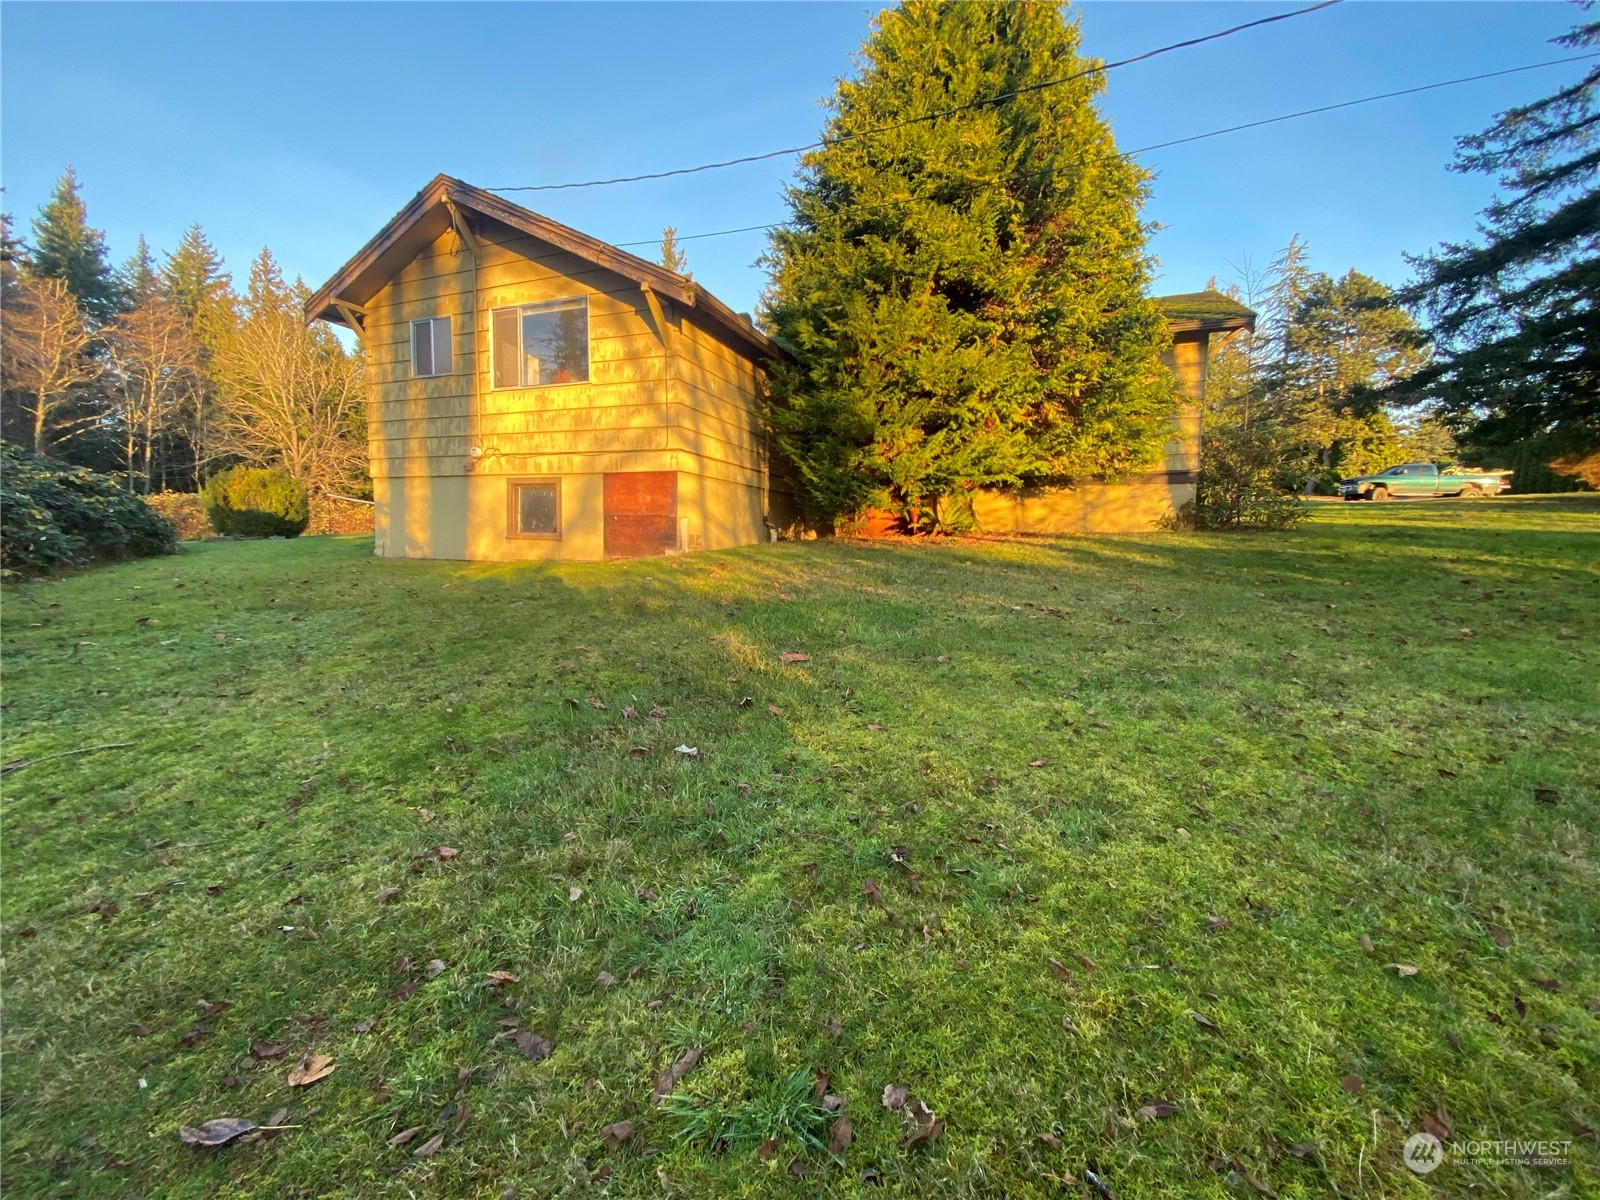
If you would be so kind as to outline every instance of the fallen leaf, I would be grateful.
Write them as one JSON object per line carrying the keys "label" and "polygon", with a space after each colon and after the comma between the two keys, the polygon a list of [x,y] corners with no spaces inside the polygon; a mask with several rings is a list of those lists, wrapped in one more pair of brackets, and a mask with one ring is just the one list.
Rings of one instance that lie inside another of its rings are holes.
{"label": "fallen leaf", "polygon": [[328,1076],[337,1067],[333,1057],[317,1054],[309,1054],[301,1058],[290,1071],[286,1080],[288,1086],[293,1087],[308,1086]]}
{"label": "fallen leaf", "polygon": [[824,1024],[835,1039],[841,1036],[843,1032],[843,1027],[840,1021],[836,1017],[830,1016]]}
{"label": "fallen leaf", "polygon": [[429,978],[435,978],[440,974],[447,970],[447,965],[442,959],[433,959],[426,964],[424,970],[425,975]]}
{"label": "fallen leaf", "polygon": [[575,885],[569,887],[568,896],[570,902],[575,902],[580,899],[583,894],[583,889]]}
{"label": "fallen leaf", "polygon": [[779,1147],[781,1143],[780,1138],[774,1134],[761,1143],[757,1150],[758,1158],[763,1161],[769,1160]]}
{"label": "fallen leaf", "polygon": [[667,711],[659,707],[652,707],[647,714],[649,718],[657,720],[664,720],[668,715]]}
{"label": "fallen leaf", "polygon": [[651,1102],[652,1107],[657,1107],[661,1102],[701,1059],[703,1052],[702,1048],[692,1048],[684,1053],[673,1065],[660,1073],[656,1087],[652,1095]]}
{"label": "fallen leaf", "polygon": [[778,705],[769,703],[766,707],[767,712],[771,715],[776,716],[781,716],[784,710]]}
{"label": "fallen leaf", "polygon": [[512,973],[500,970],[495,970],[488,973],[484,985],[492,990],[496,990],[507,985],[519,982],[518,977]]}
{"label": "fallen leaf", "polygon": [[833,1121],[830,1127],[829,1150],[833,1155],[841,1155],[850,1144],[853,1138],[853,1123],[849,1117],[841,1115]]}
{"label": "fallen leaf", "polygon": [[593,708],[600,710],[604,710],[606,706],[603,700],[597,696],[590,696],[586,698],[586,703]]}
{"label": "fallen leaf", "polygon": [[1360,943],[1363,953],[1367,955],[1371,955],[1375,952],[1373,943],[1370,937],[1367,933],[1360,934]]}
{"label": "fallen leaf", "polygon": [[1171,1117],[1177,1111],[1175,1105],[1167,1101],[1159,1100],[1150,1102],[1140,1107],[1135,1113],[1136,1120],[1148,1121]]}
{"label": "fallen leaf", "polygon": [[1384,964],[1385,969],[1396,969],[1398,977],[1408,977],[1418,975],[1419,969],[1411,965],[1394,962]]}
{"label": "fallen leaf", "polygon": [[825,1111],[832,1112],[838,1112],[844,1108],[847,1102],[845,1096],[830,1094],[822,1097],[822,1106]]}
{"label": "fallen leaf", "polygon": [[882,1103],[884,1107],[894,1110],[901,1109],[904,1105],[908,1097],[908,1087],[894,1085],[889,1085],[884,1088],[882,1099]]}
{"label": "fallen leaf", "polygon": [[604,989],[608,989],[615,986],[618,982],[617,978],[613,975],[605,971],[601,971],[598,975],[595,982],[597,987]]}
{"label": "fallen leaf", "polygon": [[1078,952],[1073,952],[1075,957],[1082,965],[1087,972],[1092,973],[1096,970],[1096,964],[1085,954]]}
{"label": "fallen leaf", "polygon": [[1422,1123],[1423,1130],[1442,1142],[1449,1140],[1451,1131],[1443,1122],[1433,1115],[1429,1114],[1424,1116]]}
{"label": "fallen leaf", "polygon": [[1060,1150],[1063,1144],[1060,1138],[1052,1133],[1047,1132],[1038,1134],[1038,1139],[1054,1150]]}
{"label": "fallen leaf", "polygon": [[352,1031],[357,1034],[364,1034],[370,1031],[376,1026],[376,1019],[367,1019],[356,1023],[352,1027]]}
{"label": "fallen leaf", "polygon": [[809,662],[811,657],[807,654],[796,652],[782,652],[779,657],[781,662],[787,664]]}
{"label": "fallen leaf", "polygon": [[288,1109],[285,1107],[280,1107],[271,1114],[268,1119],[265,1127],[276,1127],[284,1125],[288,1117]]}
{"label": "fallen leaf", "polygon": [[1269,1186],[1254,1175],[1236,1158],[1232,1162],[1233,1168],[1254,1191],[1270,1200],[1275,1200],[1276,1194]]}
{"label": "fallen leaf", "polygon": [[687,757],[698,757],[698,748],[690,746],[686,744],[682,744],[675,748],[675,753],[683,755]]}
{"label": "fallen leaf", "polygon": [[386,887],[378,891],[374,896],[374,901],[379,904],[386,904],[400,894],[400,887]]}
{"label": "fallen leaf", "polygon": [[884,905],[884,900],[878,885],[873,878],[863,878],[862,887],[863,892],[872,901],[880,905]]}
{"label": "fallen leaf", "polygon": [[1040,768],[1046,766],[1046,760],[1042,758],[1030,760],[1029,767]]}
{"label": "fallen leaf", "polygon": [[431,1157],[442,1147],[445,1137],[444,1133],[440,1132],[419,1147],[413,1154],[414,1158],[423,1159]]}
{"label": "fallen leaf", "polygon": [[1362,1088],[1362,1080],[1358,1075],[1351,1073],[1343,1076],[1340,1081],[1340,1085],[1343,1091],[1347,1093],[1352,1094],[1359,1092]]}
{"label": "fallen leaf", "polygon": [[1062,981],[1069,984],[1074,983],[1074,977],[1069,969],[1053,955],[1047,958],[1047,963],[1054,974]]}
{"label": "fallen leaf", "polygon": [[515,1036],[515,1044],[528,1061],[537,1062],[549,1057],[553,1050],[552,1043],[538,1034],[525,1030],[519,1030]]}
{"label": "fallen leaf", "polygon": [[886,732],[886,727],[880,723],[876,722],[871,722],[866,725],[866,730],[874,732]]}
{"label": "fallen leaf", "polygon": [[1503,948],[1509,947],[1510,936],[1506,930],[1494,923],[1485,922],[1485,928],[1496,944]]}
{"label": "fallen leaf", "polygon": [[259,1060],[270,1060],[282,1057],[285,1052],[285,1046],[274,1042],[262,1040],[253,1042],[250,1049],[253,1056]]}
{"label": "fallen leaf", "polygon": [[1061,1022],[1063,1029],[1068,1033],[1074,1036],[1081,1036],[1081,1031],[1071,1019],[1069,1016],[1063,1015]]}
{"label": "fallen leaf", "polygon": [[197,1127],[181,1126],[177,1133],[180,1141],[188,1145],[211,1147],[221,1146],[258,1127],[256,1122],[247,1118],[227,1117],[207,1121]]}
{"label": "fallen leaf", "polygon": [[599,1130],[601,1136],[605,1139],[608,1151],[615,1152],[621,1144],[633,1136],[635,1127],[632,1121],[625,1120],[606,1125]]}
{"label": "fallen leaf", "polygon": [[397,1001],[404,1001],[414,995],[421,985],[421,978],[414,978],[399,985],[391,991],[390,998]]}
{"label": "fallen leaf", "polygon": [[404,1130],[388,1139],[388,1144],[392,1147],[404,1146],[423,1130],[424,1126],[418,1125]]}
{"label": "fallen leaf", "polygon": [[635,758],[641,758],[648,757],[651,752],[649,747],[643,746],[634,746],[629,751],[629,756]]}
{"label": "fallen leaf", "polygon": [[209,1016],[219,1014],[232,1007],[232,1002],[225,1001],[212,1002],[202,999],[196,1002],[197,1013],[202,1016]]}
{"label": "fallen leaf", "polygon": [[903,1147],[908,1148],[921,1142],[933,1142],[942,1134],[944,1126],[942,1121],[938,1120],[932,1110],[921,1099],[911,1098],[905,1102],[904,1111],[910,1116],[912,1128],[903,1141]]}
{"label": "fallen leaf", "polygon": [[1220,1032],[1218,1025],[1208,1017],[1200,1012],[1190,1010],[1189,1015],[1196,1025],[1209,1032]]}

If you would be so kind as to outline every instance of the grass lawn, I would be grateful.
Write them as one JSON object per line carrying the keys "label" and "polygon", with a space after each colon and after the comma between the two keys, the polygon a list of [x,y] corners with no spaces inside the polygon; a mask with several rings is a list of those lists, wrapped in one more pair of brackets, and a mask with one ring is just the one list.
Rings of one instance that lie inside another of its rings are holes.
{"label": "grass lawn", "polygon": [[[1600,496],[1322,507],[1299,533],[1014,542],[792,544],[615,565],[504,566],[374,560],[360,538],[192,545],[177,555],[4,590],[4,759],[30,761],[3,777],[4,1185],[7,1196],[897,1196],[1092,1197],[1090,1169],[1119,1197],[1596,1196],[1600,1180],[1600,585]],[[1468,1140],[1571,1141],[1564,1168],[1451,1161],[1423,1177],[1403,1165],[1401,1144],[1427,1122]],[[180,1145],[177,1128],[231,1115],[286,1127],[214,1151]],[[944,1124],[936,1140],[909,1113],[883,1105],[888,1086],[903,1086]],[[322,1081],[291,1089],[285,1076],[308,1053],[336,1062]],[[831,1155],[838,1118],[819,1097],[843,1098],[854,1138]],[[660,1075],[702,1052],[656,1107]]]}

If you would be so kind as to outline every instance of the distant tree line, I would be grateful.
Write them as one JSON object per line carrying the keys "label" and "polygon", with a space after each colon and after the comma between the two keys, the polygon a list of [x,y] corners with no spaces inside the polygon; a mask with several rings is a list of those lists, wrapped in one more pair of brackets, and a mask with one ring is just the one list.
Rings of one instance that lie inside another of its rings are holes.
{"label": "distant tree line", "polygon": [[129,492],[196,491],[212,471],[238,464],[284,468],[315,494],[364,494],[366,453],[362,363],[323,325],[307,327],[302,308],[309,291],[300,280],[287,283],[268,249],[253,260],[244,294],[237,293],[225,265],[197,223],[159,263],[142,236],[133,255],[119,268],[112,266],[104,235],[90,225],[77,176],[69,166],[23,240],[14,236],[11,216],[0,214],[0,384],[0,435],[39,454],[118,476]]}

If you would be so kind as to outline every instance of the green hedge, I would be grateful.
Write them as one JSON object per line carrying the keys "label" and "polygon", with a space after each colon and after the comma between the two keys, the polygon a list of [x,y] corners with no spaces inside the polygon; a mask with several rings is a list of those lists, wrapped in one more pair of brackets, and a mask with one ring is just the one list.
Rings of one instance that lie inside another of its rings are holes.
{"label": "green hedge", "polygon": [[213,527],[218,534],[250,537],[296,537],[304,531],[310,519],[308,496],[304,487],[287,472],[273,468],[236,467],[212,476],[207,480],[201,493],[201,502]]}
{"label": "green hedge", "polygon": [[103,560],[113,560],[176,552],[176,540],[173,526],[112,477],[47,459],[9,442],[0,446],[0,568],[7,575],[35,575]]}

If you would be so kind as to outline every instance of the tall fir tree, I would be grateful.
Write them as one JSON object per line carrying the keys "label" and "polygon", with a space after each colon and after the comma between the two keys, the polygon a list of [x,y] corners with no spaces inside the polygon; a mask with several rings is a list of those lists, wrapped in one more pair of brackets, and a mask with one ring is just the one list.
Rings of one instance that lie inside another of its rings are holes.
{"label": "tall fir tree", "polygon": [[192,460],[190,467],[196,488],[210,463],[218,456],[218,399],[220,381],[216,358],[225,341],[237,332],[240,305],[222,259],[197,223],[186,229],[176,249],[167,254],[160,273],[164,294],[184,315],[191,333],[201,348],[198,379],[191,393],[191,409],[183,425]]}
{"label": "tall fir tree", "polygon": [[92,323],[105,324],[125,309],[125,297],[119,280],[110,263],[104,233],[89,226],[76,170],[69,165],[55,186],[51,199],[42,207],[32,226],[33,234],[29,259],[31,272],[40,277],[62,279]]}
{"label": "tall fir tree", "polygon": [[1093,65],[1078,55],[1079,29],[1053,4],[914,0],[879,15],[861,53],[859,74],[838,84],[821,148],[807,154],[788,196],[793,221],[774,233],[768,259],[774,279],[763,306],[764,324],[798,361],[775,372],[770,419],[780,451],[794,463],[801,508],[820,528],[871,505],[890,505],[913,527],[960,526],[974,488],[1044,479],[1118,475],[1152,462],[1167,434],[1177,387],[1159,359],[1168,337],[1162,316],[1144,294],[1150,272],[1139,211],[1149,176],[1121,155],[1095,106],[1104,78],[1095,72],[1055,84]]}
{"label": "tall fir tree", "polygon": [[161,280],[157,271],[153,255],[142,232],[138,238],[135,251],[122,267],[120,282],[123,293],[130,308],[135,308],[147,302],[161,290]]}
{"label": "tall fir tree", "polygon": [[[1579,79],[1540,100],[1505,111],[1485,133],[1459,139],[1454,171],[1494,175],[1503,192],[1483,213],[1481,243],[1446,243],[1436,251],[1410,260],[1418,275],[1404,297],[1425,307],[1440,351],[1434,363],[1409,381],[1408,392],[1432,399],[1458,434],[1482,447],[1507,448],[1525,439],[1536,439],[1552,453],[1565,452],[1558,465],[1600,487],[1600,148],[1600,65],[1590,63]],[[1555,42],[1569,50],[1600,46],[1600,20],[1579,25]]]}

